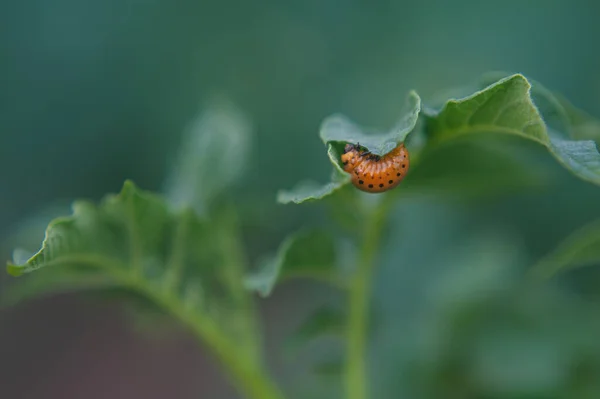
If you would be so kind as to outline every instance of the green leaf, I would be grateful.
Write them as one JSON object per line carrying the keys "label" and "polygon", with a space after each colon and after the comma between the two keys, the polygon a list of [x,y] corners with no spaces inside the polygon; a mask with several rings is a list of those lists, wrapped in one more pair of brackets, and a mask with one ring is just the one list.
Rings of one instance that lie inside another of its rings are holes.
{"label": "green leaf", "polygon": [[335,114],[325,119],[321,126],[320,136],[327,149],[327,155],[333,166],[331,181],[322,185],[313,181],[301,182],[290,190],[282,190],[278,193],[277,201],[283,204],[292,202],[298,204],[308,201],[312,201],[322,199],[332,194],[351,181],[349,176],[343,169],[340,158],[346,143],[359,143],[369,149],[372,153],[382,155],[388,152],[407,139],[408,134],[415,128],[421,109],[421,101],[416,92],[411,91],[408,96],[406,104],[399,120],[394,127],[387,132],[383,132],[370,128],[364,128],[357,125],[341,114]]}
{"label": "green leaf", "polygon": [[[577,108],[562,95],[559,93],[551,91],[539,82],[532,79],[527,79],[531,85],[531,93],[532,99],[546,123],[549,133],[566,139],[581,140],[593,140],[598,143],[600,140],[600,121],[579,108]],[[481,88],[492,84],[496,81],[512,74],[504,72],[491,72],[484,75],[479,83]]]}
{"label": "green leaf", "polygon": [[[544,121],[549,133],[556,137],[567,138],[571,138],[571,124],[568,114],[566,110],[559,100],[557,95],[540,83],[532,79],[527,79],[531,86],[530,91],[530,96],[538,111]],[[490,72],[483,75],[479,81],[477,86],[477,90],[484,90],[486,87],[494,85],[499,81],[519,74],[500,72]]]}
{"label": "green leaf", "polygon": [[[357,125],[344,116],[339,114],[335,114],[325,119],[321,127],[320,136],[325,145],[330,145],[335,146],[340,144],[342,148],[347,143],[359,143],[374,154],[383,156],[405,140],[408,134],[412,131],[416,124],[420,112],[421,106],[420,98],[415,91],[411,91],[408,96],[405,108],[401,114],[401,118],[391,130],[387,132],[381,132],[375,129],[369,128],[364,128]],[[340,162],[336,157],[334,165]]]}
{"label": "green leaf", "polygon": [[549,139],[547,135],[543,121],[529,95],[530,85],[522,75],[515,75],[504,79],[468,97],[458,100],[449,100],[438,114],[429,115],[427,129],[430,140],[437,142],[442,142],[463,135],[485,132],[493,132],[513,134],[544,144],[549,144]]}
{"label": "green leaf", "polygon": [[[600,185],[600,155],[593,140],[600,141],[600,122],[574,107],[565,100],[536,82],[532,85],[522,74],[509,75],[493,73],[484,76],[480,83],[486,83],[485,87],[470,88],[474,93],[460,99],[453,99],[443,102],[438,110],[421,104],[419,97],[414,91],[409,94],[406,110],[396,127],[386,133],[360,127],[344,116],[337,114],[329,117],[322,124],[320,136],[327,148],[327,154],[334,168],[330,183],[301,182],[292,189],[279,192],[277,200],[281,203],[300,203],[322,199],[340,191],[351,179],[343,170],[340,157],[347,142],[359,143],[378,155],[384,154],[403,141],[411,153],[411,171],[403,185],[403,191],[424,187],[416,176],[424,158],[441,149],[447,150],[445,145],[457,142],[459,138],[472,139],[483,134],[521,138],[545,147],[561,165],[579,178]],[[534,187],[545,182],[545,178],[528,173],[527,166],[524,162],[514,162],[511,154],[498,154],[494,155],[498,164],[515,170],[505,174],[521,180],[517,185],[499,175],[485,175],[480,178],[492,182],[494,188],[523,186],[528,180]],[[440,176],[447,187],[460,187],[466,184],[472,191],[483,191],[483,185],[476,182],[462,182],[457,178],[446,179]],[[488,159],[478,160],[476,148],[467,159],[471,169],[479,168]],[[522,180],[523,173],[531,175]],[[460,173],[466,180],[468,174]]]}
{"label": "green leaf", "polygon": [[436,195],[468,197],[495,196],[516,190],[545,188],[555,180],[545,163],[532,156],[531,147],[535,145],[523,146],[523,142],[514,138],[500,137],[490,138],[480,137],[473,139],[458,139],[442,148],[427,151],[411,169],[410,174],[403,183],[402,189],[407,195],[416,194],[432,194]]}
{"label": "green leaf", "polygon": [[282,204],[287,204],[292,202],[298,204],[308,201],[320,200],[321,199],[332,194],[343,187],[348,181],[340,181],[323,184],[313,181],[302,181],[290,190],[282,190],[278,192],[277,201]]}
{"label": "green leaf", "polygon": [[600,184],[600,155],[593,141],[575,141],[564,139],[565,135],[557,135],[551,138],[544,120],[532,100],[530,92],[531,86],[524,76],[517,74],[503,79],[468,97],[458,100],[449,100],[439,112],[428,111],[426,129],[430,146],[444,143],[462,136],[485,133],[492,133],[512,135],[536,142],[546,147],[549,151],[561,164],[578,177],[596,184]]}
{"label": "green leaf", "polygon": [[67,286],[90,288],[103,285],[146,297],[158,306],[196,326],[202,335],[213,341],[227,339],[227,345],[234,345],[239,356],[249,359],[255,358],[257,347],[253,333],[255,327],[247,311],[250,300],[244,289],[240,271],[238,279],[232,278],[232,270],[240,266],[233,263],[231,254],[236,250],[227,242],[232,235],[229,221],[221,215],[216,221],[201,220],[189,210],[171,211],[161,197],[137,189],[133,183],[126,181],[120,194],[107,196],[98,207],[87,201],[74,202],[72,216],[55,219],[48,227],[41,249],[23,263],[9,262],[7,269],[12,276],[19,276],[41,269],[37,281],[31,280],[28,294],[34,295]]}
{"label": "green leaf", "polygon": [[247,116],[232,103],[224,99],[218,99],[211,102],[205,111],[199,114],[186,129],[180,151],[175,164],[165,183],[165,194],[170,203],[179,208],[191,206],[198,213],[204,215],[217,200],[222,193],[236,183],[244,173],[247,167],[252,127]]}
{"label": "green leaf", "polygon": [[256,272],[246,277],[245,284],[246,288],[257,292],[264,297],[270,296],[276,284],[295,278],[309,278],[325,281],[339,285],[335,262],[336,257],[333,237],[328,233],[320,231],[298,232],[287,238],[280,246],[276,254],[264,260]]}
{"label": "green leaf", "polygon": [[140,269],[146,265],[150,266],[155,261],[160,259],[161,235],[168,221],[167,208],[157,197],[140,193],[131,182],[126,182],[120,195],[107,196],[99,209],[88,201],[76,201],[73,206],[73,217],[58,218],[51,222],[46,231],[46,236],[40,250],[24,263],[18,265],[9,263],[8,271],[11,275],[16,276],[34,271],[40,268],[63,264],[79,264],[83,267],[93,266],[129,269]]}
{"label": "green leaf", "polygon": [[[76,273],[104,276],[112,284],[103,294],[118,295],[125,293],[135,302],[152,305],[179,321],[207,346],[220,361],[244,395],[254,399],[280,399],[284,396],[267,376],[260,351],[262,346],[256,324],[257,320],[250,295],[243,286],[243,258],[237,235],[238,229],[234,213],[222,204],[211,209],[210,217],[199,218],[189,207],[175,211],[167,206],[162,197],[139,190],[132,182],[126,182],[120,194],[107,196],[98,206],[85,201],[75,202],[72,216],[55,219],[50,223],[40,250],[24,262],[9,262],[7,269],[14,277],[40,270],[37,275],[55,276],[49,271],[64,275],[63,284],[70,276],[76,284]],[[43,291],[43,280],[39,280],[39,285],[31,290],[32,295]],[[48,288],[54,284],[50,276],[46,281]]]}
{"label": "green leaf", "polygon": [[600,221],[595,221],[577,230],[568,237],[562,242],[551,252],[537,263],[532,269],[532,275],[536,277],[547,278],[559,272],[578,267],[600,264]]}

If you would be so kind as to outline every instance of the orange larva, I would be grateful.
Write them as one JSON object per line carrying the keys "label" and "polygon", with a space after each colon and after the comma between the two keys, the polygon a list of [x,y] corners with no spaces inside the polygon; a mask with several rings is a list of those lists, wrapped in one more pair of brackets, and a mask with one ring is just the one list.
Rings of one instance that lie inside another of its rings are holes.
{"label": "orange larva", "polygon": [[341,157],[345,171],[351,174],[351,181],[354,186],[363,191],[374,193],[380,193],[391,189],[397,186],[405,176],[409,168],[409,155],[407,150],[402,143],[391,151],[383,156],[379,156],[371,153],[359,144],[347,144]]}

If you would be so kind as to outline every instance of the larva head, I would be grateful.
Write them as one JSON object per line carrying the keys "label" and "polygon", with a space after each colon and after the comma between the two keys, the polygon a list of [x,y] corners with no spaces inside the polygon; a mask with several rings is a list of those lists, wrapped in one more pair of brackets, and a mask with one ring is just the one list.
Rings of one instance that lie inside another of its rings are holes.
{"label": "larva head", "polygon": [[349,144],[346,144],[344,150],[344,154],[351,152],[357,148],[355,147],[358,147],[351,143],[347,143]]}
{"label": "larva head", "polygon": [[360,145],[360,143],[352,144],[353,143],[349,143],[345,145],[344,151],[345,153],[350,152],[356,152],[360,154],[367,153],[369,153],[368,149],[364,146]]}
{"label": "larva head", "polygon": [[345,171],[349,172],[353,170],[355,164],[358,160],[360,148],[361,148],[359,144],[355,145],[351,143],[347,143],[344,149],[344,152],[341,157],[341,160],[344,166]]}

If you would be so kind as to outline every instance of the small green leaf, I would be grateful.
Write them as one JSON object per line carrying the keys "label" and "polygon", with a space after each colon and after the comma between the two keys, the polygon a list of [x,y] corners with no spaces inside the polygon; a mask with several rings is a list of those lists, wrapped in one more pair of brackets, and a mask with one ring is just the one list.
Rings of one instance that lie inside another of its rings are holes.
{"label": "small green leaf", "polygon": [[[346,181],[330,182],[325,184],[321,184],[313,181],[302,181],[290,190],[280,190],[277,196],[277,201],[282,204],[287,204],[292,202],[298,204],[308,201],[320,200],[330,195],[344,186]],[[348,175],[347,181],[350,181]]]}
{"label": "small green leaf", "polygon": [[229,101],[219,99],[210,103],[206,110],[194,119],[185,132],[179,154],[172,172],[167,179],[165,186],[166,197],[176,208],[191,207],[199,214],[204,214],[218,198],[220,194],[237,182],[244,173],[247,166],[252,128],[249,120],[244,113]]}
{"label": "small green leaf", "polygon": [[[554,134],[555,137],[567,138],[571,138],[571,124],[570,119],[566,110],[559,100],[557,95],[537,81],[531,79],[527,79],[531,86],[530,91],[530,96],[538,111],[544,121],[549,134]],[[489,86],[493,86],[499,81],[517,75],[513,73],[499,72],[490,72],[483,75],[478,82],[477,90],[483,90]]]}
{"label": "small green leaf", "polygon": [[[551,91],[539,82],[532,79],[528,79],[531,86],[531,93],[532,99],[546,123],[549,133],[561,138],[577,140],[593,140],[598,143],[600,140],[600,121],[579,108],[577,108],[562,95],[559,93]],[[491,72],[484,75],[479,83],[481,88],[488,86],[509,75],[513,75],[505,72]]]}
{"label": "small green leaf", "polygon": [[507,134],[524,138],[545,146],[556,159],[571,172],[580,178],[600,185],[600,155],[593,141],[579,141],[565,140],[566,134],[557,134],[550,137],[545,122],[531,98],[531,85],[524,76],[517,74],[503,79],[466,98],[448,101],[438,113],[428,111],[426,129],[430,146],[444,143],[462,136],[485,133]]}
{"label": "small green leaf", "polygon": [[537,277],[549,277],[561,271],[578,267],[600,264],[600,221],[596,221],[577,230],[568,237],[562,242],[550,253],[538,262],[532,269],[533,275]]}
{"label": "small green leaf", "polygon": [[501,80],[490,86],[468,97],[458,100],[449,100],[438,114],[430,115],[427,125],[429,139],[436,143],[455,138],[462,135],[490,132],[513,134],[547,145],[549,141],[543,121],[529,95],[530,85],[522,75],[515,75]]}
{"label": "small green leaf", "polygon": [[[362,128],[351,121],[343,115],[336,114],[326,118],[321,127],[320,136],[325,145],[329,145],[342,144],[342,148],[346,143],[359,143],[374,154],[383,156],[405,140],[407,136],[415,127],[421,108],[421,102],[419,97],[416,92],[412,91],[408,94],[407,103],[400,119],[394,127],[389,132],[381,132],[374,129]],[[339,164],[337,157],[334,164]]]}
{"label": "small green leaf", "polygon": [[340,158],[346,143],[359,143],[370,150],[373,154],[383,155],[390,151],[398,145],[406,140],[408,135],[415,128],[421,109],[421,101],[416,92],[411,91],[408,96],[406,105],[401,117],[394,127],[389,131],[384,133],[374,129],[362,128],[351,121],[343,115],[335,114],[325,119],[321,126],[320,136],[327,149],[327,155],[334,168],[330,182],[322,184],[311,181],[301,182],[290,190],[281,190],[276,198],[279,203],[286,204],[292,202],[298,204],[308,201],[312,201],[322,199],[332,194],[351,181],[349,176],[343,169]]}
{"label": "small green leaf", "polygon": [[335,260],[335,249],[333,237],[329,233],[318,231],[297,233],[287,238],[280,246],[276,254],[264,260],[258,270],[246,278],[245,283],[247,289],[258,292],[261,296],[266,297],[270,295],[276,284],[292,278],[311,278],[335,283],[337,279]]}

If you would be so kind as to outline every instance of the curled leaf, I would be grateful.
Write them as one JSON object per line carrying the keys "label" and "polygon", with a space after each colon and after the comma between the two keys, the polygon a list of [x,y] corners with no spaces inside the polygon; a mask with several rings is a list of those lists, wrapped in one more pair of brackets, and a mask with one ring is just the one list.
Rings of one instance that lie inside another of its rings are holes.
{"label": "curled leaf", "polygon": [[357,125],[344,116],[339,114],[333,115],[325,119],[321,126],[320,135],[321,140],[327,145],[344,145],[347,143],[359,143],[374,154],[383,156],[405,140],[408,134],[412,131],[416,124],[421,108],[421,103],[420,98],[415,91],[411,91],[408,96],[407,102],[399,120],[393,128],[386,132],[382,132],[374,129],[364,128]]}
{"label": "curled leaf", "polygon": [[408,96],[405,107],[398,122],[387,132],[383,132],[373,129],[360,127],[343,115],[335,114],[325,119],[321,126],[320,137],[327,149],[327,155],[333,167],[332,177],[330,182],[323,184],[310,181],[300,183],[290,190],[283,190],[278,193],[277,201],[284,204],[292,202],[297,204],[309,201],[321,199],[332,194],[350,181],[348,174],[342,170],[340,157],[346,143],[359,143],[374,154],[384,155],[388,152],[407,139],[408,134],[412,132],[416,125],[421,109],[421,101],[416,92],[411,91]]}

